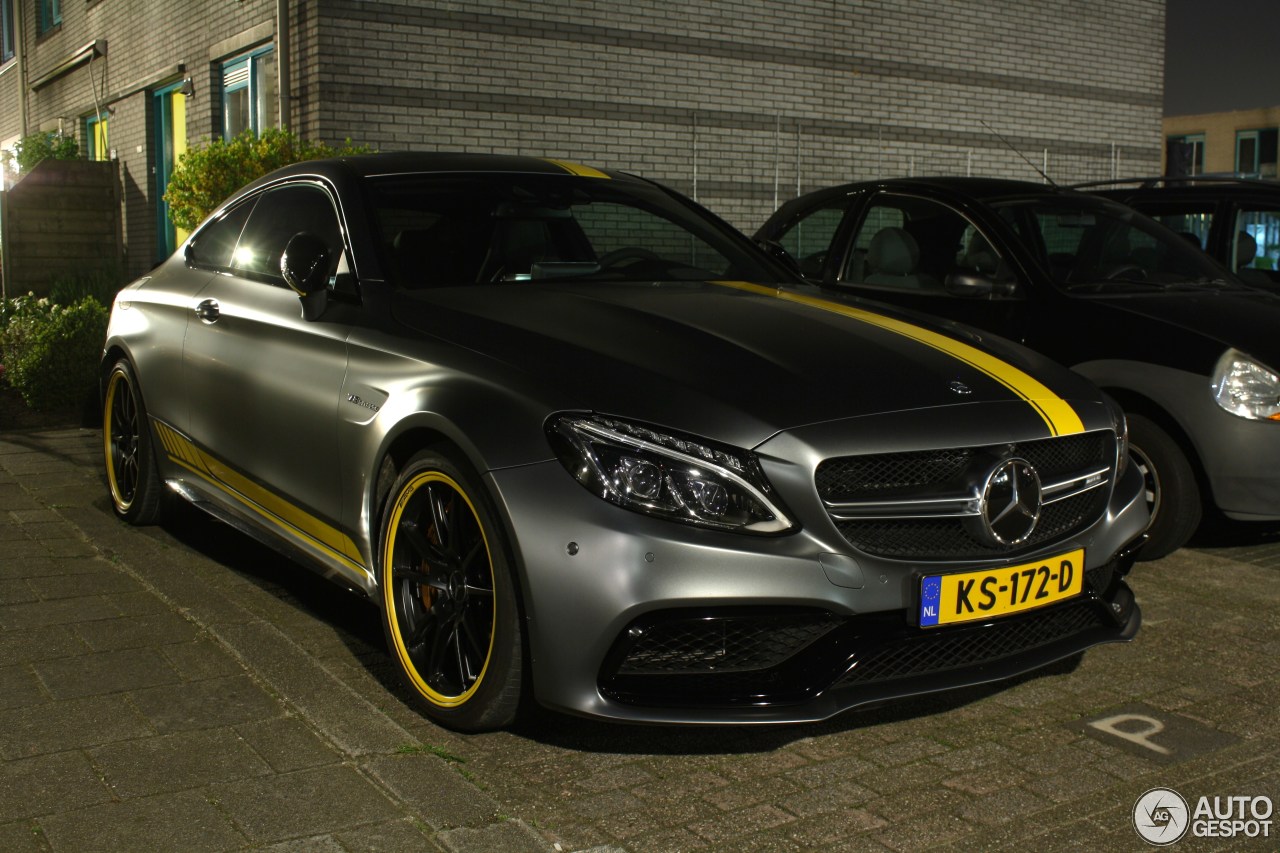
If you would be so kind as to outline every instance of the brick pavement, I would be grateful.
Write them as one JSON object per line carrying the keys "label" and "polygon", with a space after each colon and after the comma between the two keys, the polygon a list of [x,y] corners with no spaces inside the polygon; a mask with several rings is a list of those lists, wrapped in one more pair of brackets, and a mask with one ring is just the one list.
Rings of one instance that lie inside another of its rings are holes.
{"label": "brick pavement", "polygon": [[[479,850],[648,851],[703,850],[1145,850],[1131,823],[1133,804],[1150,787],[1170,787],[1188,798],[1240,795],[1280,798],[1280,584],[1280,550],[1273,535],[1219,534],[1158,562],[1140,564],[1131,580],[1147,620],[1134,644],[1093,649],[1077,669],[855,713],[815,726],[717,729],[622,727],[542,713],[512,731],[466,737],[437,728],[412,711],[396,683],[373,608],[193,511],[162,528],[134,530],[114,521],[97,470],[99,434],[89,429],[0,437],[0,850]],[[1102,732],[1089,722],[1122,714],[1158,721],[1166,729],[1147,738],[1169,754]],[[1170,850],[1280,850],[1274,839],[1184,839]]]}

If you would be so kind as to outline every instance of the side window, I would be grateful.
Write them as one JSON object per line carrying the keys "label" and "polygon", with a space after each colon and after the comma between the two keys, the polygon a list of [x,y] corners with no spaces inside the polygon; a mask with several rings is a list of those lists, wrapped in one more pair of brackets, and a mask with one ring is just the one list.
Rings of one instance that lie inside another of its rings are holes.
{"label": "side window", "polygon": [[1216,202],[1212,200],[1200,201],[1171,201],[1133,202],[1132,206],[1177,233],[1190,243],[1204,251],[1208,246],[1208,240],[1213,222]]}
{"label": "side window", "polygon": [[257,201],[236,247],[231,264],[235,271],[245,276],[277,284],[283,284],[280,268],[280,260],[289,239],[299,232],[308,232],[323,239],[330,249],[330,276],[336,271],[343,247],[338,219],[328,193],[315,184],[294,184],[268,191]]}
{"label": "side window", "polygon": [[925,199],[885,196],[873,203],[864,216],[854,238],[854,248],[848,261],[843,281],[882,289],[945,294],[944,284],[949,276],[958,273],[982,274],[1001,281],[1008,280],[1007,265],[982,232],[960,213],[942,204]]}
{"label": "side window", "polygon": [[1231,267],[1247,281],[1280,281],[1280,209],[1268,208],[1256,205],[1245,205],[1239,212],[1236,223],[1235,234],[1236,245]]}
{"label": "side window", "polygon": [[836,232],[843,218],[845,210],[842,204],[840,206],[820,207],[809,212],[795,222],[780,237],[779,241],[789,254],[799,263],[801,272],[805,277],[816,278],[821,277],[826,256]]}
{"label": "side window", "polygon": [[230,269],[234,251],[245,223],[254,206],[255,199],[238,205],[225,213],[218,219],[210,222],[195,235],[188,248],[187,261],[201,268]]}

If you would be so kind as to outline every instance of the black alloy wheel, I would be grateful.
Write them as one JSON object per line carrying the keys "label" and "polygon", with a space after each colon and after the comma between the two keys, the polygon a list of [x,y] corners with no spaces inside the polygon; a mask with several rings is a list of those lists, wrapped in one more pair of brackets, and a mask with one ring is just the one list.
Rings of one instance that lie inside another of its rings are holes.
{"label": "black alloy wheel", "polygon": [[159,478],[146,411],[133,371],[129,363],[122,359],[114,364],[108,376],[103,399],[103,435],[106,477],[114,511],[122,519],[134,525],[152,524],[160,520],[164,509],[163,486]]}
{"label": "black alloy wheel", "polygon": [[407,685],[413,690],[427,714],[445,725],[468,732],[499,728],[513,721],[520,701],[522,670],[522,639],[505,537],[471,475],[444,454],[423,451],[405,466],[392,489],[383,515],[380,553],[383,621],[389,647]]}

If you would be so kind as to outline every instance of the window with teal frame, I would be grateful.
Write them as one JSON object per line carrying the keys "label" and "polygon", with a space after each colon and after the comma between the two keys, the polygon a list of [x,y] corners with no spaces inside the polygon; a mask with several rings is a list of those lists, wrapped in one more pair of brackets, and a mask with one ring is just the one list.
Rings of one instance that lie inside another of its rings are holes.
{"label": "window with teal frame", "polygon": [[260,136],[263,130],[278,124],[277,101],[277,75],[273,47],[266,46],[226,61],[222,64],[223,114],[223,134],[225,139],[230,139],[250,129],[255,136]]}
{"label": "window with teal frame", "polygon": [[14,0],[0,0],[0,63],[6,62],[13,58],[15,54],[14,21]]}
{"label": "window with teal frame", "polygon": [[37,8],[37,35],[41,35],[62,24],[61,0],[36,0]]}

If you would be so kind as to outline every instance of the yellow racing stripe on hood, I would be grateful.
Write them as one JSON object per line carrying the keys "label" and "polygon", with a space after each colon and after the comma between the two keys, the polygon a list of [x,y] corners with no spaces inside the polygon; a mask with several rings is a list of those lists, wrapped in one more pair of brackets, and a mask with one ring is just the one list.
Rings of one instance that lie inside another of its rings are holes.
{"label": "yellow racing stripe on hood", "polygon": [[797,303],[849,317],[901,335],[949,355],[977,370],[1004,386],[1034,409],[1046,423],[1052,435],[1068,435],[1084,432],[1083,422],[1068,402],[1060,398],[1035,378],[1013,366],[977,348],[950,337],[895,319],[840,303],[762,285],[736,281],[713,281],[709,283]]}
{"label": "yellow racing stripe on hood", "polygon": [[548,162],[553,164],[577,176],[594,178],[609,179],[609,175],[597,169],[573,162],[548,158],[543,158]]}

